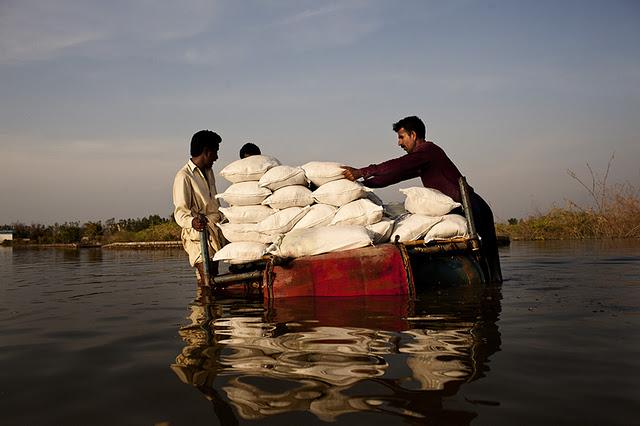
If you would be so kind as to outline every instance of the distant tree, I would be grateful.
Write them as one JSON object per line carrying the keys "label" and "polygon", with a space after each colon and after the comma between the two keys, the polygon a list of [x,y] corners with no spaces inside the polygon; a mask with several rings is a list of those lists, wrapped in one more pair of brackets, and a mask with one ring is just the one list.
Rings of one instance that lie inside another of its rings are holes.
{"label": "distant tree", "polygon": [[96,222],[89,222],[85,223],[82,227],[82,236],[86,238],[91,241],[97,241],[103,234],[103,227],[101,221]]}
{"label": "distant tree", "polygon": [[56,243],[80,243],[82,236],[82,230],[78,222],[66,222],[63,224],[58,226],[54,241]]}
{"label": "distant tree", "polygon": [[510,218],[509,220],[508,218],[508,224],[511,225],[517,225],[518,223],[518,219],[514,218]]}

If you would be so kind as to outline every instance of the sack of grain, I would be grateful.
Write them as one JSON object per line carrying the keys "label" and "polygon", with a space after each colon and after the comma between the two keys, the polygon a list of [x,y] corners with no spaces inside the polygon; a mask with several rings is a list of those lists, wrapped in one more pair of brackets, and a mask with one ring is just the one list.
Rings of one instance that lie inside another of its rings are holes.
{"label": "sack of grain", "polygon": [[463,216],[455,214],[450,214],[443,216],[442,221],[434,225],[425,235],[424,240],[428,242],[432,240],[453,238],[454,237],[465,237],[469,236],[467,223],[467,219]]}
{"label": "sack of grain", "polygon": [[310,208],[306,215],[295,224],[292,230],[306,229],[316,227],[329,225],[335,214],[338,208],[327,204],[313,204]]}
{"label": "sack of grain", "polygon": [[362,198],[348,203],[339,208],[330,224],[333,225],[368,225],[379,222],[382,218],[383,214],[383,207],[375,204],[370,200],[366,198]]}
{"label": "sack of grain", "polygon": [[349,225],[338,226],[318,227],[293,231],[285,235],[268,248],[269,252],[281,257],[296,257],[307,256],[358,248],[367,246],[373,244],[367,230],[363,226]]}
{"label": "sack of grain", "polygon": [[246,223],[246,224],[220,223],[215,224],[220,228],[226,240],[230,242],[252,242],[269,243],[273,241],[273,237],[269,235],[261,233],[257,230],[257,224]]}
{"label": "sack of grain", "polygon": [[260,187],[265,187],[273,191],[275,191],[280,188],[292,185],[302,185],[307,186],[307,179],[304,170],[300,167],[295,167],[284,165],[276,166],[270,169],[260,178],[259,183]]}
{"label": "sack of grain", "polygon": [[298,185],[292,185],[290,186],[286,186],[276,190],[261,203],[264,205],[268,205],[272,208],[277,210],[284,209],[291,207],[303,207],[311,205],[314,201],[313,193],[306,186]]}
{"label": "sack of grain", "polygon": [[411,213],[427,216],[441,216],[447,214],[452,210],[458,207],[462,207],[460,203],[456,202],[450,197],[435,189],[420,187],[412,187],[399,190],[406,196],[405,203],[405,209]]}
{"label": "sack of grain", "polygon": [[308,211],[309,207],[291,207],[278,211],[256,225],[256,230],[261,233],[273,236],[274,235],[283,234],[290,231],[293,227]]}
{"label": "sack of grain", "polygon": [[389,241],[392,232],[394,227],[395,221],[389,218],[383,217],[379,222],[368,225],[366,225],[366,228],[369,232],[374,244],[381,244]]}
{"label": "sack of grain", "polygon": [[313,192],[314,199],[319,203],[328,204],[338,207],[340,207],[350,202],[365,196],[369,189],[358,183],[345,179],[338,179],[322,185]]}
{"label": "sack of grain", "polygon": [[246,206],[242,206],[220,207],[219,210],[230,223],[235,223],[239,224],[248,223],[257,223],[274,213],[275,213],[275,210],[268,206],[262,205],[250,205]]}
{"label": "sack of grain", "polygon": [[436,224],[442,220],[442,216],[433,217],[416,214],[409,214],[402,217],[397,220],[390,238],[392,242],[396,242],[396,236],[398,236],[400,242],[404,242],[418,240],[423,236]]}
{"label": "sack of grain", "polygon": [[312,161],[301,166],[308,180],[318,187],[332,181],[344,178],[343,173],[344,169],[340,163],[332,162],[326,162]]}
{"label": "sack of grain", "polygon": [[220,250],[216,252],[213,258],[214,261],[224,261],[233,264],[245,263],[258,260],[264,256],[267,248],[266,244],[255,242],[234,242],[226,245]]}
{"label": "sack of grain", "polygon": [[260,187],[257,181],[246,181],[244,182],[234,183],[227,188],[225,192],[216,195],[215,198],[219,199],[221,198],[231,206],[235,206],[258,205],[272,193],[269,189]]}
{"label": "sack of grain", "polygon": [[235,161],[227,165],[220,171],[220,175],[230,182],[235,183],[250,181],[257,181],[270,169],[281,164],[278,160],[272,157],[264,155],[253,155],[248,157]]}

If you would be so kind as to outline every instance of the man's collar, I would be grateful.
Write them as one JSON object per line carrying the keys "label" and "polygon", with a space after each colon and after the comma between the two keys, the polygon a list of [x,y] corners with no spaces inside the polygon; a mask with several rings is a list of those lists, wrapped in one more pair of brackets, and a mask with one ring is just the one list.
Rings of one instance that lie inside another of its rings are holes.
{"label": "man's collar", "polygon": [[414,152],[417,151],[421,151],[425,149],[426,149],[430,142],[431,141],[421,140],[421,142],[417,144],[415,149]]}
{"label": "man's collar", "polygon": [[193,159],[189,159],[188,163],[187,164],[191,172],[196,172],[194,171],[198,168],[197,165],[191,160]]}

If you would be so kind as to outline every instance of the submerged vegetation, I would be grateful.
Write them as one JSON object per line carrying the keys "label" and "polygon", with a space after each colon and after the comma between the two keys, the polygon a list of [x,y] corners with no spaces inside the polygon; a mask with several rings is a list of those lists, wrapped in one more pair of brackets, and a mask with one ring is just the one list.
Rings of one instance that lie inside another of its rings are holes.
{"label": "submerged vegetation", "polygon": [[612,155],[607,166],[605,173],[601,176],[594,172],[589,164],[586,165],[590,175],[590,182],[582,179],[572,170],[567,171],[568,175],[588,192],[592,205],[582,206],[568,199],[565,208],[555,207],[546,213],[534,215],[527,218],[518,220],[513,218],[506,223],[501,223],[496,225],[497,232],[506,235],[515,240],[574,239],[605,238],[640,238],[640,188],[629,182],[609,184],[608,179],[614,156]]}

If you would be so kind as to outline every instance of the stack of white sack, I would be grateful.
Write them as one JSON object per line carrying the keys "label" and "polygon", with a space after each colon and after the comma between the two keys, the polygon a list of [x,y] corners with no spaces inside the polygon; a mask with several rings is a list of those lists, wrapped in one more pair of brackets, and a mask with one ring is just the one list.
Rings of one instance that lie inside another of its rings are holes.
{"label": "stack of white sack", "polygon": [[348,180],[343,177],[343,166],[339,163],[313,161],[301,166],[308,180],[315,188],[312,194],[315,202],[304,217],[289,232],[284,234],[268,248],[268,252],[281,257],[301,257],[362,247],[387,240],[392,230],[393,221],[383,218],[382,201],[374,195],[372,191],[359,183]]}
{"label": "stack of white sack", "polygon": [[462,205],[436,189],[417,187],[399,189],[406,197],[404,206],[408,213],[397,219],[390,237],[391,241],[405,242],[423,239],[427,242],[434,240],[447,239],[455,237],[465,237],[469,235],[466,218],[457,214],[449,213]]}
{"label": "stack of white sack", "polygon": [[[226,191],[218,196],[231,206],[219,208],[228,221],[219,225],[225,237],[230,243],[217,253],[214,259],[237,263],[254,261],[263,256],[268,244],[273,242],[269,248],[268,253],[286,257],[296,257],[349,249],[387,241],[393,228],[393,221],[383,217],[382,203],[371,190],[358,183],[343,178],[342,164],[330,162],[311,162],[299,167],[281,165],[278,160],[265,156],[252,156],[230,164],[221,171],[221,175],[234,183]],[[316,189],[312,192],[309,187],[310,183]]]}
{"label": "stack of white sack", "polygon": [[220,211],[227,221],[218,225],[224,236],[229,243],[216,253],[212,259],[236,263],[250,262],[259,259],[264,255],[268,243],[273,242],[273,237],[265,233],[260,232],[258,225],[273,216],[276,212],[272,207],[261,204],[266,198],[272,195],[272,191],[268,188],[259,185],[259,180],[271,169],[280,165],[279,161],[273,157],[262,155],[254,155],[231,163],[222,169],[220,173],[225,179],[232,183],[223,193],[217,194],[216,198],[224,200],[229,207],[220,207]]}

